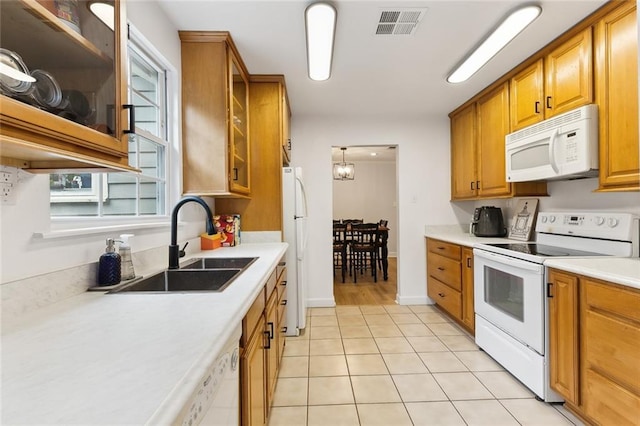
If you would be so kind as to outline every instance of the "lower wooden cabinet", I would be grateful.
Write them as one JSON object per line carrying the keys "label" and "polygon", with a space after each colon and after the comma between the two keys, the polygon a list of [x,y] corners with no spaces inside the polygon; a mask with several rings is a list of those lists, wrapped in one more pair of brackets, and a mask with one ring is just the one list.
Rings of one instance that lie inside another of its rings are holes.
{"label": "lower wooden cabinet", "polygon": [[462,322],[472,333],[475,329],[474,295],[474,280],[473,257],[473,249],[465,246],[462,250],[462,269],[461,273],[462,295]]}
{"label": "lower wooden cabinet", "polygon": [[266,336],[262,331],[260,325],[264,325],[264,317],[262,314],[259,319],[259,325],[248,342],[247,346],[243,348],[242,355],[240,359],[241,367],[241,392],[242,396],[241,401],[241,417],[243,425],[262,425],[266,424],[266,406],[265,373],[266,369],[265,358],[265,348]]}
{"label": "lower wooden cabinet", "polygon": [[240,341],[241,353],[241,390],[241,425],[267,425],[277,382],[280,364],[285,344],[285,340],[283,328],[286,303],[286,270],[282,261],[278,268],[273,271],[265,286],[254,302],[243,320],[243,334]]}
{"label": "lower wooden cabinet", "polygon": [[570,274],[562,273],[558,271],[550,271],[549,276],[548,302],[549,310],[549,346],[550,356],[553,361],[550,365],[550,380],[552,388],[569,402],[575,404],[579,403],[577,370],[579,349],[578,342],[578,278]]}
{"label": "lower wooden cabinet", "polygon": [[590,423],[606,425],[638,425],[640,421],[640,303],[640,290],[570,273],[553,270],[549,272],[550,346],[551,387],[566,398],[566,406]]}
{"label": "lower wooden cabinet", "polygon": [[426,242],[427,248],[427,293],[430,298],[456,321],[473,334],[475,324],[474,317],[473,292],[473,254],[471,249],[436,239],[427,238]]}

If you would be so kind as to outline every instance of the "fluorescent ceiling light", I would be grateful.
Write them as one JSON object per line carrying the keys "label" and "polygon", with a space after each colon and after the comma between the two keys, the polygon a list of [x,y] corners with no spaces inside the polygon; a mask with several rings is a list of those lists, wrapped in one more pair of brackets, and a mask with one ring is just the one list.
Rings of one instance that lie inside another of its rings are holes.
{"label": "fluorescent ceiling light", "polygon": [[541,9],[539,6],[531,5],[517,10],[507,17],[493,33],[488,37],[484,41],[446,80],[451,83],[457,83],[465,81],[474,74],[533,21],[540,15]]}
{"label": "fluorescent ceiling light", "polygon": [[115,13],[113,4],[99,1],[91,2],[88,6],[91,12],[101,21],[108,27],[113,31],[115,26],[114,22],[115,18]]}
{"label": "fluorescent ceiling light", "polygon": [[316,3],[311,5],[306,9],[305,14],[307,48],[308,70],[309,77],[313,80],[320,81],[326,80],[330,77],[336,20],[336,11],[334,7],[326,3]]}

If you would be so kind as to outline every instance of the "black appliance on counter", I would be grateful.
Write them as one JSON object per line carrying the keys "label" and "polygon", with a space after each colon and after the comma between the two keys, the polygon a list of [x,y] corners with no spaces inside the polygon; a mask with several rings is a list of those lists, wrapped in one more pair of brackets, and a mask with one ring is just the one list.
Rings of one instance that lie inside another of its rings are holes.
{"label": "black appliance on counter", "polygon": [[478,237],[502,237],[506,236],[507,232],[504,222],[501,208],[490,206],[483,206],[475,209],[473,219],[470,228],[470,233]]}

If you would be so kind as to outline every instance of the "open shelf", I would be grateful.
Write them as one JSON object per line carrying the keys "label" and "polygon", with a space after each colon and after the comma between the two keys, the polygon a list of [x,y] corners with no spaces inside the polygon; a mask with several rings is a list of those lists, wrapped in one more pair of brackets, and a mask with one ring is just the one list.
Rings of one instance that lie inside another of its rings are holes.
{"label": "open shelf", "polygon": [[87,39],[66,25],[43,6],[34,0],[1,0],[0,5],[0,42],[2,47],[14,51],[20,55],[30,70],[38,68],[48,69],[57,68],[61,69],[80,68],[113,68],[113,60]]}

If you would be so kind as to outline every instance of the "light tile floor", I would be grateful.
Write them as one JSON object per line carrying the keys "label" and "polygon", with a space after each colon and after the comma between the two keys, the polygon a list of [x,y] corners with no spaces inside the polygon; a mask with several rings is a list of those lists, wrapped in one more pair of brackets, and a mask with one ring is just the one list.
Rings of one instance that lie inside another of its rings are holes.
{"label": "light tile floor", "polygon": [[309,310],[308,325],[301,336],[287,339],[268,426],[341,425],[558,425],[581,425],[580,421],[559,405],[537,401],[532,393],[490,357],[479,349],[469,335],[431,306],[382,305],[378,306],[338,306],[334,308],[313,308]]}

